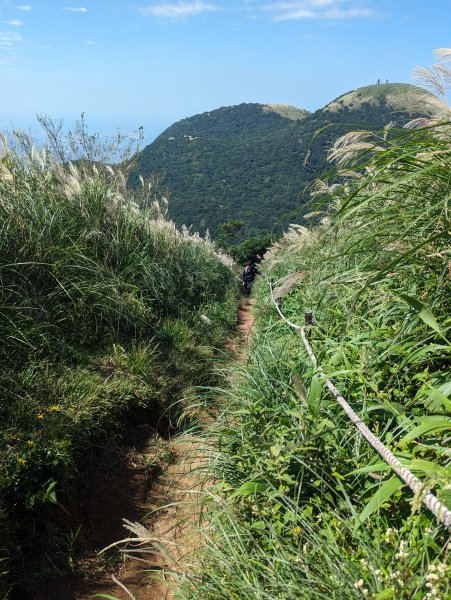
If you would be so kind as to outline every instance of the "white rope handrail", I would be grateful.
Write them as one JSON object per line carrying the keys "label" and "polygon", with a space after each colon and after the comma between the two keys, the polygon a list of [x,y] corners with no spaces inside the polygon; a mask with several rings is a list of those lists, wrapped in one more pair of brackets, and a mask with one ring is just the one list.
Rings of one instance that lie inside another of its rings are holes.
{"label": "white rope handrail", "polygon": [[[335,386],[327,377],[322,368],[318,365],[316,357],[307,338],[305,331],[305,326],[300,326],[289,321],[282,313],[274,297],[271,282],[270,284],[271,298],[278,313],[284,322],[292,328],[300,331],[303,342],[309,357],[317,370],[318,374],[324,379],[329,390],[343,409],[353,423],[369,443],[380,455],[384,460],[410,488],[416,494],[421,494],[424,490],[424,486],[420,480],[396,458],[392,452],[373,433],[354,411]],[[423,496],[422,501],[441,523],[445,525],[448,529],[451,529],[451,511],[435,496],[429,492]]]}

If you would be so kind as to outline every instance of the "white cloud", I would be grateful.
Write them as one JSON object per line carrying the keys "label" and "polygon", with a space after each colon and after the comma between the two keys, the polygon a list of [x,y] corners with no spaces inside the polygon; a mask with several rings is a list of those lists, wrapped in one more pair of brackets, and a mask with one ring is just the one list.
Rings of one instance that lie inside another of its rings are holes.
{"label": "white cloud", "polygon": [[376,11],[370,8],[361,7],[361,3],[356,0],[294,0],[290,1],[280,1],[269,4],[261,5],[261,10],[272,12],[274,20],[279,21],[314,19],[332,20],[361,18],[368,18],[375,15]]}
{"label": "white cloud", "polygon": [[74,8],[70,7],[64,7],[64,10],[67,11],[75,13],[86,13],[87,11],[88,10],[84,7],[78,7]]}
{"label": "white cloud", "polygon": [[87,45],[90,45],[91,46],[96,44],[96,42],[91,40],[89,40],[85,41],[86,46]]}
{"label": "white cloud", "polygon": [[16,19],[13,19],[9,21],[3,21],[3,23],[13,26],[15,26],[17,27],[22,25],[23,23],[20,21]]}
{"label": "white cloud", "polygon": [[21,43],[23,40],[21,35],[17,33],[13,32],[0,32],[0,47],[5,48],[9,48],[13,46],[18,43]]}
{"label": "white cloud", "polygon": [[19,5],[15,7],[21,11],[28,12],[32,10],[32,6],[30,5]]}
{"label": "white cloud", "polygon": [[277,20],[292,20],[305,19],[314,18],[318,15],[315,11],[307,9],[297,9],[282,14],[276,17]]}
{"label": "white cloud", "polygon": [[200,0],[189,2],[167,3],[148,7],[143,7],[137,10],[142,14],[148,16],[152,16],[166,18],[179,18],[199,15],[200,14],[220,10],[220,8],[212,4],[204,2]]}
{"label": "white cloud", "polygon": [[324,13],[325,18],[330,19],[336,19],[359,18],[368,18],[376,15],[377,14],[374,9],[356,8],[351,8],[347,9],[332,9]]}

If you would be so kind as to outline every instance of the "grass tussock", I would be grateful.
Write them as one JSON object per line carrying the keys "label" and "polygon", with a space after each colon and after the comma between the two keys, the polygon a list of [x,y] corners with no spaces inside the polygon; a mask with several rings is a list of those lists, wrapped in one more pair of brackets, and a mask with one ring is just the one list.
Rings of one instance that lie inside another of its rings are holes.
{"label": "grass tussock", "polygon": [[298,335],[281,322],[269,299],[268,277],[279,291],[283,311],[291,321],[303,324],[304,310],[313,310],[315,321],[310,340],[324,371],[330,376],[364,421],[447,507],[451,507],[450,433],[451,385],[450,369],[451,347],[451,237],[449,216],[451,192],[451,118],[446,114],[440,120],[387,135],[385,131],[364,139],[353,135],[335,145],[334,156],[344,167],[336,178],[316,187],[328,208],[320,204],[312,214],[312,228],[294,227],[267,254],[263,266],[264,276],[256,285],[258,317],[253,352],[225,395],[226,408],[212,436],[217,452],[213,467],[217,482],[207,509],[206,551],[199,556],[199,569],[184,582],[180,598],[293,600],[371,598],[376,600],[449,598],[450,591],[449,534],[362,438],[326,390],[308,358]]}
{"label": "grass tussock", "polygon": [[212,384],[212,370],[225,334],[235,319],[235,279],[226,258],[216,254],[213,244],[166,221],[158,204],[146,202],[146,197],[155,192],[143,184],[133,195],[126,190],[123,176],[106,166],[59,164],[31,146],[3,137],[0,152],[0,389],[2,400],[0,410],[0,507],[2,564],[4,587],[52,575],[55,563],[62,572],[67,568],[67,527],[78,527],[68,519],[69,497],[79,475],[77,468],[99,441],[116,437],[129,414],[138,408],[149,422],[155,424],[164,411],[182,397],[188,386]]}

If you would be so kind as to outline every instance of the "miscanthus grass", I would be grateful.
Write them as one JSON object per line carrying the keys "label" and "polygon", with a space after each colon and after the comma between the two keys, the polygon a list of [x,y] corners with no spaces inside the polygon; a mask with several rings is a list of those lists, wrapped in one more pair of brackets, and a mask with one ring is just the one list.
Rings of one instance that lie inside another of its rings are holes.
{"label": "miscanthus grass", "polygon": [[235,599],[251,598],[292,600],[300,598],[446,599],[450,593],[449,534],[411,493],[363,439],[326,391],[305,353],[299,336],[280,321],[269,299],[267,279],[271,279],[287,318],[302,325],[304,310],[312,309],[315,319],[310,338],[320,364],[372,430],[449,508],[451,504],[450,440],[451,376],[451,258],[450,203],[451,193],[451,118],[446,109],[439,119],[397,131],[390,127],[370,135],[348,135],[332,148],[330,157],[341,165],[334,179],[317,184],[310,228],[295,226],[266,254],[262,276],[256,287],[257,320],[254,344],[249,360],[232,378],[227,393],[220,393],[223,411],[211,435],[216,451],[211,470],[217,482],[206,503],[205,550],[199,554],[199,568],[189,572],[181,583],[180,598]]}
{"label": "miscanthus grass", "polygon": [[213,243],[186,230],[180,231],[165,219],[164,199],[146,181],[132,193],[126,189],[124,178],[118,170],[102,164],[58,162],[45,150],[39,151],[21,135],[14,140],[3,135],[0,145],[0,463],[0,547],[3,555],[4,589],[11,585],[19,597],[24,584],[68,569],[64,531],[81,523],[71,523],[69,490],[74,490],[83,473],[77,470],[101,440],[116,439],[130,412],[139,408],[149,423],[155,424],[169,405],[176,405],[189,386],[212,384],[213,370],[224,335],[235,319],[236,285],[229,258],[217,254]]}

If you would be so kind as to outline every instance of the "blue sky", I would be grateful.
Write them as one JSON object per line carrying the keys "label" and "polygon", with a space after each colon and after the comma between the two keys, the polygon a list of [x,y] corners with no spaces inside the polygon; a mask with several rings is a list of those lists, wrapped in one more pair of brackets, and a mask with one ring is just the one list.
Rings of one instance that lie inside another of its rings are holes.
{"label": "blue sky", "polygon": [[128,132],[143,125],[147,143],[176,120],[222,106],[250,102],[268,102],[289,104],[315,111],[342,93],[381,80],[411,82],[412,67],[431,65],[433,49],[451,46],[451,0],[222,0],[0,0],[0,127],[35,127],[35,113],[44,113],[70,124],[84,111],[91,129],[110,134],[117,126]]}

